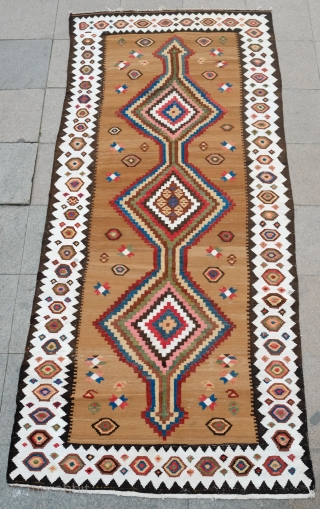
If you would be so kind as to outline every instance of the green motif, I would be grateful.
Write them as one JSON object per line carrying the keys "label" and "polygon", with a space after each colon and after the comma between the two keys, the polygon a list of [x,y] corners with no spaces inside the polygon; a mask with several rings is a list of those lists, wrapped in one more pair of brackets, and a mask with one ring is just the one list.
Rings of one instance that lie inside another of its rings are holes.
{"label": "green motif", "polygon": [[93,415],[99,412],[101,408],[101,407],[100,403],[96,402],[92,402],[88,405],[88,409]]}
{"label": "green motif", "polygon": [[239,411],[239,406],[237,402],[230,402],[228,406],[228,409],[232,415],[237,415],[237,414]]}

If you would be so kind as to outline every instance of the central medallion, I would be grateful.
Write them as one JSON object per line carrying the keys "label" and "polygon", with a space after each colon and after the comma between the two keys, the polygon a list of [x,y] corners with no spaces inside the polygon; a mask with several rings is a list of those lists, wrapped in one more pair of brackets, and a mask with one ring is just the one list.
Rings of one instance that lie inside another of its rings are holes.
{"label": "central medallion", "polygon": [[[154,298],[149,301],[148,305],[135,315],[132,318],[126,325],[133,333],[140,343],[144,347],[159,369],[164,373],[169,370],[177,356],[181,356],[186,348],[191,345],[195,338],[200,336],[205,327],[205,323],[192,309],[184,299],[168,284],[165,288],[158,293]],[[215,328],[214,323],[211,328]]]}
{"label": "central medallion", "polygon": [[206,206],[206,203],[196,191],[196,190],[189,187],[181,175],[175,169],[167,175],[150,190],[145,200],[142,200],[141,205],[144,205],[153,216],[155,221],[157,221],[162,227],[170,232],[180,229],[193,218],[197,211]]}
{"label": "central medallion", "polygon": [[199,130],[203,129],[206,123],[211,124],[222,118],[225,111],[218,103],[208,98],[204,92],[193,82],[188,74],[187,57],[191,56],[191,52],[177,37],[172,39],[161,49],[155,55],[166,60],[167,72],[162,75],[152,82],[146,90],[131,101],[121,112],[123,116],[138,127],[143,132],[155,138],[169,141],[187,139],[189,135],[195,136]]}

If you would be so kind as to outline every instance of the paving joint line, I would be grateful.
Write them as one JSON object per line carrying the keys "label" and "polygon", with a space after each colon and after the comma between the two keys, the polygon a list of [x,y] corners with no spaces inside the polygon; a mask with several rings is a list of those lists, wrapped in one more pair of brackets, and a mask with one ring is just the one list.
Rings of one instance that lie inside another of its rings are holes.
{"label": "paving joint line", "polygon": [[[44,96],[42,107],[41,117],[40,122],[38,139],[37,144],[37,151],[36,155],[33,175],[31,184],[30,199],[30,204],[32,204],[32,197],[34,186],[35,176],[36,172],[36,168],[38,161],[39,148],[40,142],[42,125],[44,114],[44,109],[47,91],[49,87],[48,86],[48,82],[50,70],[54,41],[54,36],[58,10],[59,2],[58,0],[57,4],[55,20],[53,30],[53,37],[51,40],[51,47],[50,52],[48,69],[46,82],[46,86],[44,90],[45,91]],[[52,167],[51,169],[51,174],[52,172]]]}

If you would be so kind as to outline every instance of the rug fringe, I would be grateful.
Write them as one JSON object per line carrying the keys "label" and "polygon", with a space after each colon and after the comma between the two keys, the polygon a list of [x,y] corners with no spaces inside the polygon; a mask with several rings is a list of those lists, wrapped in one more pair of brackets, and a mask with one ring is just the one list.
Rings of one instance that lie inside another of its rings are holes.
{"label": "rug fringe", "polygon": [[164,500],[172,498],[177,499],[205,499],[209,500],[224,499],[237,499],[238,501],[244,499],[310,499],[315,498],[315,491],[311,491],[306,494],[289,494],[285,495],[281,494],[269,494],[262,495],[258,494],[236,495],[227,494],[215,495],[196,494],[196,495],[187,493],[175,494],[153,494],[134,492],[121,492],[112,490],[108,491],[104,490],[89,490],[85,488],[57,488],[53,487],[12,484],[8,484],[12,488],[20,492],[14,496],[23,496],[20,488],[29,489],[33,491],[47,491],[51,490],[60,491],[83,494],[85,493],[91,495],[99,494],[110,495],[115,495],[121,497],[155,498]]}
{"label": "rug fringe", "polygon": [[[182,8],[173,10],[164,6],[160,6],[156,9],[149,9],[145,10],[139,9],[125,9],[121,6],[113,9],[106,7],[104,11],[90,11],[78,13],[78,12],[73,13],[70,11],[68,11],[72,17],[79,17],[91,15],[102,15],[105,13],[114,13],[118,12],[131,13],[137,13],[142,12],[142,15],[148,13],[163,11],[168,12],[193,12],[196,10],[184,9]],[[209,9],[203,6],[196,9],[197,12],[204,11],[202,12],[223,13],[262,13],[269,13],[274,9],[270,6],[269,9],[258,7],[255,9]]]}

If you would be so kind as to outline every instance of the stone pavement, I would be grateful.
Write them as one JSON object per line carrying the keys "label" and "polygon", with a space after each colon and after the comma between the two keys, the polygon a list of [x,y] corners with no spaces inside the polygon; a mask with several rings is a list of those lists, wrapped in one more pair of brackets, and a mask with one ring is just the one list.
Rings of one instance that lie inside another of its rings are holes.
{"label": "stone pavement", "polygon": [[171,0],[164,5],[158,0],[44,0],[12,1],[0,0],[1,23],[0,28],[0,97],[1,111],[0,134],[0,299],[0,392],[1,403],[0,424],[1,433],[0,444],[0,507],[14,509],[81,507],[118,509],[130,506],[141,509],[205,509],[212,507],[219,509],[272,509],[314,509],[320,507],[320,494],[313,500],[262,500],[243,501],[221,500],[215,501],[166,499],[145,499],[100,495],[73,494],[50,491],[21,490],[7,487],[5,476],[19,370],[25,346],[39,260],[41,240],[44,226],[54,150],[65,92],[67,63],[69,46],[68,25],[69,13],[110,10],[175,8],[238,9],[272,9],[283,84],[284,118],[290,170],[295,204],[297,259],[300,289],[300,314],[310,443],[316,476],[320,485],[320,403],[318,394],[317,373],[320,364],[320,352],[317,321],[317,292],[320,285],[320,230],[318,224],[320,205],[320,122],[320,0],[208,0],[197,3],[191,0]]}

